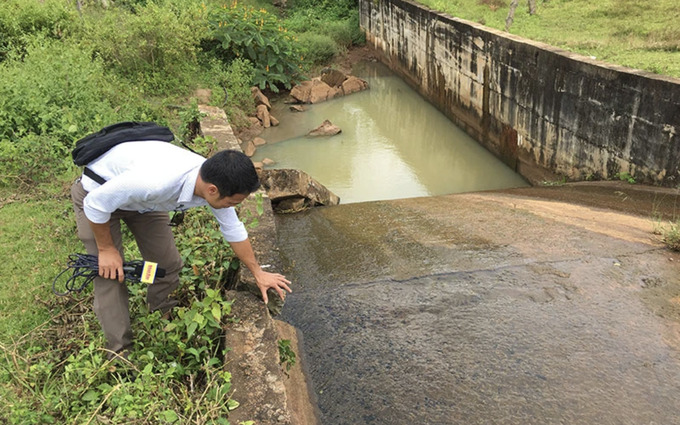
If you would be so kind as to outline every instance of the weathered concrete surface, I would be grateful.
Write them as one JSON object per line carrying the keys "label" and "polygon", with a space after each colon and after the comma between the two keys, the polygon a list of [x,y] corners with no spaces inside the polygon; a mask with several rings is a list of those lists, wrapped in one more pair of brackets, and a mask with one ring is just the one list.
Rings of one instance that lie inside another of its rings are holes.
{"label": "weathered concrete surface", "polygon": [[[227,299],[233,299],[232,315],[237,321],[225,327],[225,341],[230,350],[225,358],[226,368],[232,375],[233,398],[240,403],[239,408],[230,413],[229,419],[234,425],[250,419],[262,424],[316,425],[316,407],[312,402],[306,386],[306,378],[303,372],[305,365],[303,356],[299,355],[297,364],[289,371],[285,372],[279,364],[278,343],[279,339],[290,339],[293,351],[299,353],[296,330],[290,326],[282,323],[276,325],[270,313],[279,314],[284,303],[273,290],[269,294],[270,303],[264,306],[252,275],[248,270],[241,270],[236,280],[236,290],[227,291]],[[238,213],[242,218],[249,217],[248,223],[256,219],[259,224],[249,230],[249,238],[258,261],[265,270],[275,272],[281,270],[280,258],[276,247],[275,228],[271,203],[265,191],[261,189],[246,200]],[[219,149],[241,149],[224,111],[219,108],[200,105],[199,110],[207,115],[201,122],[202,135],[215,137]]]}
{"label": "weathered concrete surface", "polygon": [[607,182],[361,203],[314,209],[300,214],[276,216],[280,250],[297,291],[288,297],[282,316],[302,332],[312,388],[317,395],[323,424],[411,424],[416,423],[459,424],[608,424],[679,423],[680,417],[680,301],[680,254],[668,251],[654,232],[656,215],[671,218],[680,211],[678,191]]}
{"label": "weathered concrete surface", "polygon": [[199,105],[199,111],[207,115],[201,119],[201,134],[206,137],[210,136],[216,139],[219,150],[230,149],[241,150],[239,142],[234,133],[232,128],[227,119],[226,113],[221,108],[207,105]]}
{"label": "weathered concrete surface", "polygon": [[256,424],[315,425],[317,421],[315,406],[311,405],[305,377],[302,371],[303,359],[298,354],[295,365],[288,371],[279,364],[278,351],[278,342],[283,339],[291,341],[291,348],[295,353],[300,353],[296,331],[293,327],[282,322],[273,320],[262,301],[249,292],[235,291],[228,291],[225,297],[234,301],[232,305],[232,316],[237,320],[225,327],[225,342],[230,349],[226,356],[226,367],[232,376],[233,398],[239,402],[240,406],[229,414],[229,423],[238,424],[243,421],[254,420]]}
{"label": "weathered concrete surface", "polygon": [[613,178],[619,172],[628,172],[639,181],[674,187],[680,179],[680,80],[608,64],[433,11],[407,0],[360,0],[360,22],[369,43],[382,53],[379,57],[476,140],[532,182],[551,180],[553,175],[567,176],[570,180],[583,180],[589,177]]}

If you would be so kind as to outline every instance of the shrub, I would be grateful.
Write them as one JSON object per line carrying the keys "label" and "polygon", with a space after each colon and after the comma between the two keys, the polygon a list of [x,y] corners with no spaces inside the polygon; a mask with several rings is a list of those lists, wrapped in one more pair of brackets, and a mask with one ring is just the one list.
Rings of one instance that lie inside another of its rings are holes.
{"label": "shrub", "polygon": [[0,182],[0,186],[27,186],[36,182],[45,181],[70,169],[70,152],[64,142],[50,135],[39,135],[31,134],[12,143],[6,140],[0,141]]}
{"label": "shrub", "polygon": [[277,93],[279,84],[289,89],[301,70],[301,57],[290,34],[282,26],[277,18],[263,9],[257,10],[251,7],[240,6],[235,1],[231,6],[213,11],[209,17],[213,37],[219,44],[213,46],[215,55],[227,63],[237,58],[244,58],[250,61],[254,68],[254,74],[253,83],[262,89],[269,88]]}
{"label": "shrub", "polygon": [[127,119],[138,119],[147,120],[155,118],[152,108],[141,101],[139,93],[105,74],[101,60],[92,60],[92,53],[81,46],[68,44],[40,36],[35,38],[27,47],[23,60],[14,55],[0,65],[0,185],[8,185],[14,182],[33,183],[43,181],[71,167],[69,152],[75,140],[110,123]]}
{"label": "shrub", "polygon": [[196,53],[203,33],[200,20],[201,9],[191,8],[179,14],[166,7],[162,7],[150,2],[147,6],[139,7],[135,14],[120,8],[114,12],[106,12],[87,20],[82,42],[88,45],[101,58],[108,68],[114,71],[119,75],[142,87],[150,94],[163,94],[174,93],[192,85],[194,72],[197,67]]}
{"label": "shrub", "polygon": [[242,126],[248,124],[244,115],[248,115],[254,113],[254,104],[252,94],[250,89],[254,74],[254,68],[250,61],[240,58],[234,60],[228,65],[226,70],[223,75],[222,85],[227,95],[225,108],[230,122],[237,126]]}
{"label": "shrub", "polygon": [[303,10],[315,14],[324,20],[331,21],[349,17],[352,12],[358,9],[358,0],[292,0],[292,7],[296,10]]}
{"label": "shrub", "polygon": [[365,41],[365,37],[360,30],[358,22],[358,13],[355,19],[347,19],[339,21],[329,22],[325,24],[321,33],[328,35],[331,38],[341,47],[348,48],[355,44],[361,44]]}
{"label": "shrub", "polygon": [[0,8],[0,57],[0,62],[6,59],[11,52],[24,53],[30,35],[40,34],[53,38],[59,38],[63,36],[67,29],[75,20],[77,15],[74,8],[68,8],[66,2],[59,0],[29,1],[18,0],[5,0]]}
{"label": "shrub", "polygon": [[298,36],[301,51],[304,57],[307,62],[316,65],[324,64],[331,60],[339,51],[338,47],[334,41],[327,35],[317,34],[310,32],[305,32]]}
{"label": "shrub", "polygon": [[676,251],[680,251],[680,220],[669,223],[668,227],[664,227],[661,232],[663,236],[663,241],[670,250]]}
{"label": "shrub", "polygon": [[102,122],[107,119],[113,109],[101,95],[101,88],[105,83],[101,61],[91,59],[91,53],[77,46],[36,37],[28,47],[24,59],[14,58],[9,60],[0,67],[0,139],[15,140],[31,133],[40,135],[48,133],[60,139],[69,138],[83,130],[85,125],[98,117]]}
{"label": "shrub", "polygon": [[[359,26],[359,16],[356,7],[352,8],[349,2],[328,2],[316,0],[297,1],[290,17],[285,20],[288,28],[298,34],[300,48],[308,62],[317,65],[321,65],[332,59],[334,55],[351,46],[365,43],[365,37]],[[331,42],[336,45],[331,46]]]}

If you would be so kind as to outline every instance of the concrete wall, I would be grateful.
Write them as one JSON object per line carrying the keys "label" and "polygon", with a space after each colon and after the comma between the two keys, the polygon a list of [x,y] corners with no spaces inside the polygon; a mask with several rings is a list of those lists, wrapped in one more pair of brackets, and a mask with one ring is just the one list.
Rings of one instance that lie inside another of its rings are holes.
{"label": "concrete wall", "polygon": [[384,54],[382,59],[458,125],[533,183],[565,176],[572,181],[590,178],[613,178],[618,173],[628,172],[641,182],[673,186],[680,184],[680,80],[607,64],[436,12],[406,0],[360,0],[360,22],[369,43]]}

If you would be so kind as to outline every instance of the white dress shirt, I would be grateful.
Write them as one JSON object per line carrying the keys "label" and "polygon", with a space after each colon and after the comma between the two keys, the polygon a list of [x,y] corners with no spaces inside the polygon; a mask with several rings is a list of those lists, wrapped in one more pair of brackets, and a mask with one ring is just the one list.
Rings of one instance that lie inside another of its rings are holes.
{"label": "white dress shirt", "polygon": [[[85,190],[89,192],[84,199],[84,212],[88,219],[94,223],[105,223],[109,221],[112,214],[116,209],[139,212],[184,210],[192,207],[209,205],[204,199],[193,194],[200,167],[206,159],[201,156],[167,142],[144,141],[122,143],[114,147],[101,157],[90,163],[87,167],[108,181],[102,186],[83,174],[82,183]],[[248,235],[244,225],[239,219],[233,207],[218,209],[210,207],[220,226],[220,230],[228,242],[239,242],[245,240]]]}

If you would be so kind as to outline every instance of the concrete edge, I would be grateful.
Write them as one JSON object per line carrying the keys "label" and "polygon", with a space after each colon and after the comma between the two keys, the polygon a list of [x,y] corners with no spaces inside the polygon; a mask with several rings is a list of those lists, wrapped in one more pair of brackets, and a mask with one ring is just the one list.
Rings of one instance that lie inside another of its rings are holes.
{"label": "concrete edge", "polygon": [[[229,414],[230,423],[253,420],[257,423],[274,423],[296,425],[318,425],[318,409],[309,390],[305,370],[304,358],[301,354],[299,332],[293,327],[281,321],[273,319],[270,312],[279,313],[283,305],[277,294],[269,294],[270,302],[266,307],[261,299],[253,277],[249,272],[240,273],[236,291],[226,291],[227,299],[233,300],[232,313],[235,322],[225,327],[225,341],[229,350],[225,359],[226,368],[232,375],[233,398],[240,403],[239,407]],[[258,261],[266,271],[282,272],[281,262],[276,243],[276,229],[273,210],[266,191],[260,189],[249,197],[241,209],[241,215],[248,214],[250,222],[257,219],[257,226],[249,229],[249,236]],[[224,111],[217,107],[199,105],[199,111],[205,115],[200,124],[202,135],[216,138],[218,150],[229,149],[242,150]],[[279,363],[278,340],[290,340],[292,350],[296,353],[296,364],[287,371]]]}

